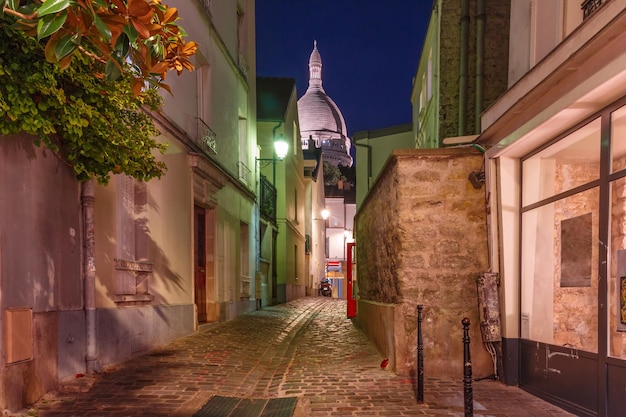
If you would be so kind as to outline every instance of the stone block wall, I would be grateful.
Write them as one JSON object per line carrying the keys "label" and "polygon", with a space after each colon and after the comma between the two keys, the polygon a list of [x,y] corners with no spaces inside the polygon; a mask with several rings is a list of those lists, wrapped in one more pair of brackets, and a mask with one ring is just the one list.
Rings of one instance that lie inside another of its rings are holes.
{"label": "stone block wall", "polygon": [[[460,50],[461,40],[461,2],[457,0],[443,0],[441,4],[440,51],[440,139],[458,136],[459,110]],[[483,106],[481,112],[497,99],[507,89],[508,77],[508,59],[510,4],[511,0],[487,0],[485,9],[483,57]],[[478,134],[481,128],[475,125],[476,63],[477,59],[476,54],[477,0],[469,0],[469,37],[467,83],[466,134]]]}
{"label": "stone block wall", "polygon": [[463,377],[463,341],[462,317],[469,317],[472,323],[470,330],[474,377],[486,376],[493,373],[493,362],[482,344],[478,318],[477,277],[488,269],[488,257],[484,187],[477,191],[468,180],[469,173],[482,170],[483,156],[473,148],[419,150],[415,149],[394,151],[355,218],[359,298],[358,323],[390,361],[390,366],[400,375],[414,375],[416,364],[417,304],[424,305],[423,336],[424,340],[425,372],[426,377]]}

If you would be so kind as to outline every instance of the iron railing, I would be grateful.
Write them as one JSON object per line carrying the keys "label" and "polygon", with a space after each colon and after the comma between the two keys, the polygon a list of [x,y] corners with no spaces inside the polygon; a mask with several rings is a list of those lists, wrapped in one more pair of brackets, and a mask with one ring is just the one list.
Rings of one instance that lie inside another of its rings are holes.
{"label": "iron railing", "polygon": [[217,154],[217,134],[210,128],[208,124],[198,117],[196,117],[197,121],[197,134],[193,141],[202,149],[205,154],[213,156]]}
{"label": "iron railing", "polygon": [[587,18],[603,5],[603,4],[607,2],[609,0],[584,0],[581,6],[581,8],[583,11],[583,20]]}
{"label": "iron railing", "polygon": [[276,223],[276,211],[277,195],[277,191],[274,185],[262,174],[260,177],[260,210],[261,216],[265,217],[266,219]]}

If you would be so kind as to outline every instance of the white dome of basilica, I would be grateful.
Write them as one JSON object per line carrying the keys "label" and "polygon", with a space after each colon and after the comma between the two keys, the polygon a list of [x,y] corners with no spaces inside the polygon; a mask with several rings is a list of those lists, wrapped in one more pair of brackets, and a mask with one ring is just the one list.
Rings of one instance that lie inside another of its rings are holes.
{"label": "white dome of basilica", "polygon": [[301,135],[303,146],[308,146],[308,140],[312,137],[317,147],[321,147],[324,160],[334,165],[352,166],[352,159],[350,155],[351,141],[347,134],[346,124],[342,114],[335,102],[327,95],[323,88],[321,75],[322,65],[321,57],[317,48],[317,42],[314,42],[314,47],[309,60],[309,69],[310,73],[309,86],[306,92],[298,101],[298,111]]}

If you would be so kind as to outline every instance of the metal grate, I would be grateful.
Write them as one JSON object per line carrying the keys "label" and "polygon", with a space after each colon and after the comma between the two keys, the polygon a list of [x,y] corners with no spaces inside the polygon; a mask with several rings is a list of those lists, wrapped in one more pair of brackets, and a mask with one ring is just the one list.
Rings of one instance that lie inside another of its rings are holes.
{"label": "metal grate", "polygon": [[292,417],[297,403],[297,397],[269,399],[245,399],[230,397],[214,396],[192,417]]}

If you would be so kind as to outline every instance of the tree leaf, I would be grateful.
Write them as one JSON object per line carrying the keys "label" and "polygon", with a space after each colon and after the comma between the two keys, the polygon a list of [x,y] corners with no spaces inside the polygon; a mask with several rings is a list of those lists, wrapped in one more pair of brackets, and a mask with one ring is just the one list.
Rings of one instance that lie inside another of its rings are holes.
{"label": "tree leaf", "polygon": [[108,40],[112,38],[112,32],[110,28],[103,21],[96,13],[94,20],[96,27],[100,33],[101,34]]}
{"label": "tree leaf", "polygon": [[49,62],[57,62],[56,56],[55,52],[57,43],[59,39],[58,33],[49,38],[45,46],[45,51],[44,49],[46,60]]}
{"label": "tree leaf", "polygon": [[49,15],[42,18],[38,21],[37,28],[37,32],[38,40],[49,36],[56,32],[62,27],[65,22],[67,18],[67,11],[64,11],[57,15]]}
{"label": "tree leaf", "polygon": [[60,60],[68,55],[77,49],[78,45],[71,36],[66,36],[59,39],[55,49],[55,55],[58,60]]}
{"label": "tree leaf", "polygon": [[121,73],[120,69],[119,64],[118,64],[112,60],[108,60],[106,65],[105,76],[106,74],[106,79],[110,81],[114,81],[121,77]]}
{"label": "tree leaf", "polygon": [[5,5],[7,5],[8,0],[0,0],[0,15],[2,15],[3,14]]}
{"label": "tree leaf", "polygon": [[128,10],[128,14],[143,23],[148,23],[151,19],[154,12],[146,0],[128,0],[127,5]]}
{"label": "tree leaf", "polygon": [[128,37],[131,44],[133,44],[136,42],[138,35],[136,30],[133,25],[128,25],[124,26],[123,31]]}
{"label": "tree leaf", "polygon": [[46,16],[51,14],[55,14],[63,10],[67,9],[70,5],[70,0],[46,0],[41,7],[37,9],[38,16],[41,17]]}
{"label": "tree leaf", "polygon": [[60,67],[64,70],[68,69],[71,63],[73,55],[71,53],[60,60],[59,63]]}
{"label": "tree leaf", "polygon": [[118,38],[115,46],[115,50],[117,54],[117,56],[121,59],[125,59],[125,58],[128,54],[130,51],[130,42],[128,36],[124,33],[122,33]]}

